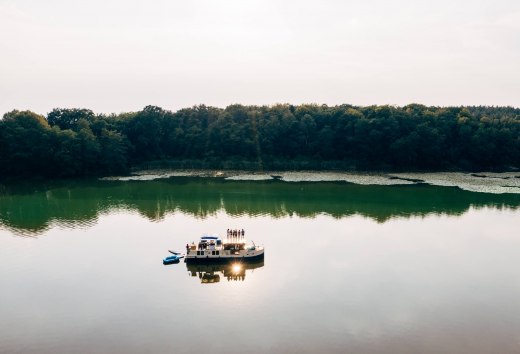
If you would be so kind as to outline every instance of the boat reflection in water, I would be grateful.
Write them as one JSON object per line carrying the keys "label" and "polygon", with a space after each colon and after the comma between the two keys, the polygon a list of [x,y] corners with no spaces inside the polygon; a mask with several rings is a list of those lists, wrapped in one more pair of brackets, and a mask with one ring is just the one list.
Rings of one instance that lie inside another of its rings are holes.
{"label": "boat reflection in water", "polygon": [[217,283],[221,281],[221,279],[227,279],[227,281],[244,281],[246,277],[247,272],[251,273],[254,269],[264,267],[264,261],[262,260],[258,262],[242,262],[207,264],[194,264],[186,263],[186,265],[188,272],[191,277],[198,277],[202,284],[206,284]]}

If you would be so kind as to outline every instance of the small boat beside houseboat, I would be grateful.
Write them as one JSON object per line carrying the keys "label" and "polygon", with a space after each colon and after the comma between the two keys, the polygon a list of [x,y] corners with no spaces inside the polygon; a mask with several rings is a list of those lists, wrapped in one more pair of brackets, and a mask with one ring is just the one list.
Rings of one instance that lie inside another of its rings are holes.
{"label": "small boat beside houseboat", "polygon": [[166,265],[170,264],[179,263],[180,261],[180,259],[184,258],[184,256],[177,252],[171,251],[168,252],[172,253],[172,256],[165,257],[163,260],[163,264]]}

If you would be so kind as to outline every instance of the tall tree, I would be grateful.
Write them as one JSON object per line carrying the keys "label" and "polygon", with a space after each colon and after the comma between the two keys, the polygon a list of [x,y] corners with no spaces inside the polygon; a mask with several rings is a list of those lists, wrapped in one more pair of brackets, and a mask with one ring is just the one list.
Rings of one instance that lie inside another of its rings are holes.
{"label": "tall tree", "polygon": [[51,126],[57,126],[61,129],[76,129],[77,123],[81,120],[86,120],[87,122],[91,122],[95,119],[95,115],[92,110],[86,109],[77,109],[55,108],[47,115],[47,120]]}

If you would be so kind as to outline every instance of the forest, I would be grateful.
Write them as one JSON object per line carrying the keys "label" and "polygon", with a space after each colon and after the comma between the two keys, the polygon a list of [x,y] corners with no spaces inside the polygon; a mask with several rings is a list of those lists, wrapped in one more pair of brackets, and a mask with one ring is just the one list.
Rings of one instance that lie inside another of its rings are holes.
{"label": "forest", "polygon": [[379,106],[327,105],[307,104],[301,105],[279,104],[268,106],[246,106],[237,104],[222,108],[199,105],[174,112],[150,105],[140,111],[117,114],[96,114],[92,110],[55,108],[46,117],[30,111],[13,111],[6,113],[0,121],[0,178],[39,177],[49,178],[66,177],[101,176],[127,173],[136,168],[173,168],[240,169],[254,171],[277,170],[420,171],[492,171],[515,170],[520,167],[520,109],[511,107],[472,106],[468,107],[431,107],[415,104],[400,107],[384,105]]}

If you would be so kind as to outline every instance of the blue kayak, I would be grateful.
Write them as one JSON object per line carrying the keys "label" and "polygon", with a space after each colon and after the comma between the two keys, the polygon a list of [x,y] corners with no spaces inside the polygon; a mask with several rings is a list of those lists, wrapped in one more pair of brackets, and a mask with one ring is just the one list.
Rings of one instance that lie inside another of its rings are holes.
{"label": "blue kayak", "polygon": [[167,264],[178,263],[183,256],[177,255],[174,255],[166,257],[163,260],[163,264]]}

